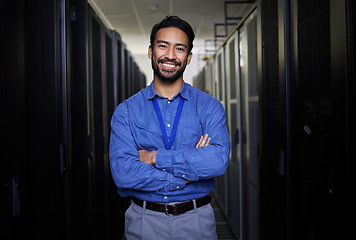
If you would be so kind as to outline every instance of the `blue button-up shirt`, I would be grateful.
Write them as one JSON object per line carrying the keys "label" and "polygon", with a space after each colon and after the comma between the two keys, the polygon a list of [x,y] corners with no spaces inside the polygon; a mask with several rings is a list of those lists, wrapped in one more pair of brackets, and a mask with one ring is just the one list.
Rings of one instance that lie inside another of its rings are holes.
{"label": "blue button-up shirt", "polygon": [[[214,177],[222,175],[227,168],[230,150],[230,140],[227,129],[225,112],[221,103],[210,95],[184,82],[181,90],[172,100],[159,95],[154,91],[153,82],[148,86],[116,107],[111,122],[111,134],[109,155],[112,175],[121,196],[133,196],[142,200],[154,202],[171,202],[184,201],[202,197],[210,192],[214,186]],[[168,139],[170,135],[180,97],[185,100],[174,143],[170,150],[166,150],[160,127],[152,102],[156,96],[166,128]],[[138,150],[142,149],[151,151],[157,150],[155,167],[140,161]],[[207,133],[211,139],[208,147],[194,148],[200,137]],[[194,181],[187,184],[185,180]]]}

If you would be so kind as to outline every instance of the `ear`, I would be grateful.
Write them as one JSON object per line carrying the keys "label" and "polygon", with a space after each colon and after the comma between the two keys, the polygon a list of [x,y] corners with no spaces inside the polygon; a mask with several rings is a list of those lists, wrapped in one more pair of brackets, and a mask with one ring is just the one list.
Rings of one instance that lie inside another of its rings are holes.
{"label": "ear", "polygon": [[152,49],[151,44],[148,49],[148,56],[151,60],[152,58]]}
{"label": "ear", "polygon": [[193,54],[191,51],[188,55],[187,60],[187,65],[189,65]]}

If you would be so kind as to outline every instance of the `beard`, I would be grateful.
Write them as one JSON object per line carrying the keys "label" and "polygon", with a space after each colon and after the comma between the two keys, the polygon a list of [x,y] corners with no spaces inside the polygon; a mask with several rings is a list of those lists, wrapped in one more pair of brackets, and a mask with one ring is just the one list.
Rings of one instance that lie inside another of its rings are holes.
{"label": "beard", "polygon": [[180,63],[176,61],[168,61],[174,63],[178,66],[181,66],[176,73],[172,74],[171,73],[171,72],[163,70],[160,70],[158,66],[159,63],[163,63],[166,61],[164,60],[158,60],[158,65],[151,57],[151,63],[154,74],[158,76],[162,81],[173,83],[182,76],[185,70],[187,63],[187,59],[182,63]]}

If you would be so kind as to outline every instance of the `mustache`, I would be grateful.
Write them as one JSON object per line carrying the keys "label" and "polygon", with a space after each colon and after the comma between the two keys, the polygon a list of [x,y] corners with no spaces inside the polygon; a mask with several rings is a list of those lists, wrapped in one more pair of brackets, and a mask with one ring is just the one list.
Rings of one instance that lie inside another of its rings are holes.
{"label": "mustache", "polygon": [[159,58],[158,63],[164,63],[168,62],[175,65],[180,66],[181,66],[181,63],[175,60],[164,59],[160,59]]}

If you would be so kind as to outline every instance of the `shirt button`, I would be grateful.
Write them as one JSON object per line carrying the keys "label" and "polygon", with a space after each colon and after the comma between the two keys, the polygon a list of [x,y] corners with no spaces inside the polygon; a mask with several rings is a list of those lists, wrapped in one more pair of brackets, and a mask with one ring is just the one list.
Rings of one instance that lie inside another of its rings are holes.
{"label": "shirt button", "polygon": [[167,199],[167,196],[164,196],[164,199]]}
{"label": "shirt button", "polygon": [[175,187],[178,189],[179,189],[179,186]]}
{"label": "shirt button", "polygon": [[183,173],[182,177],[186,177]]}
{"label": "shirt button", "polygon": [[168,124],[167,123],[167,127],[170,127],[172,125]]}
{"label": "shirt button", "polygon": [[168,101],[168,104],[172,103],[170,102],[172,101]]}
{"label": "shirt button", "polygon": [[163,169],[163,171],[166,171],[166,169]]}

